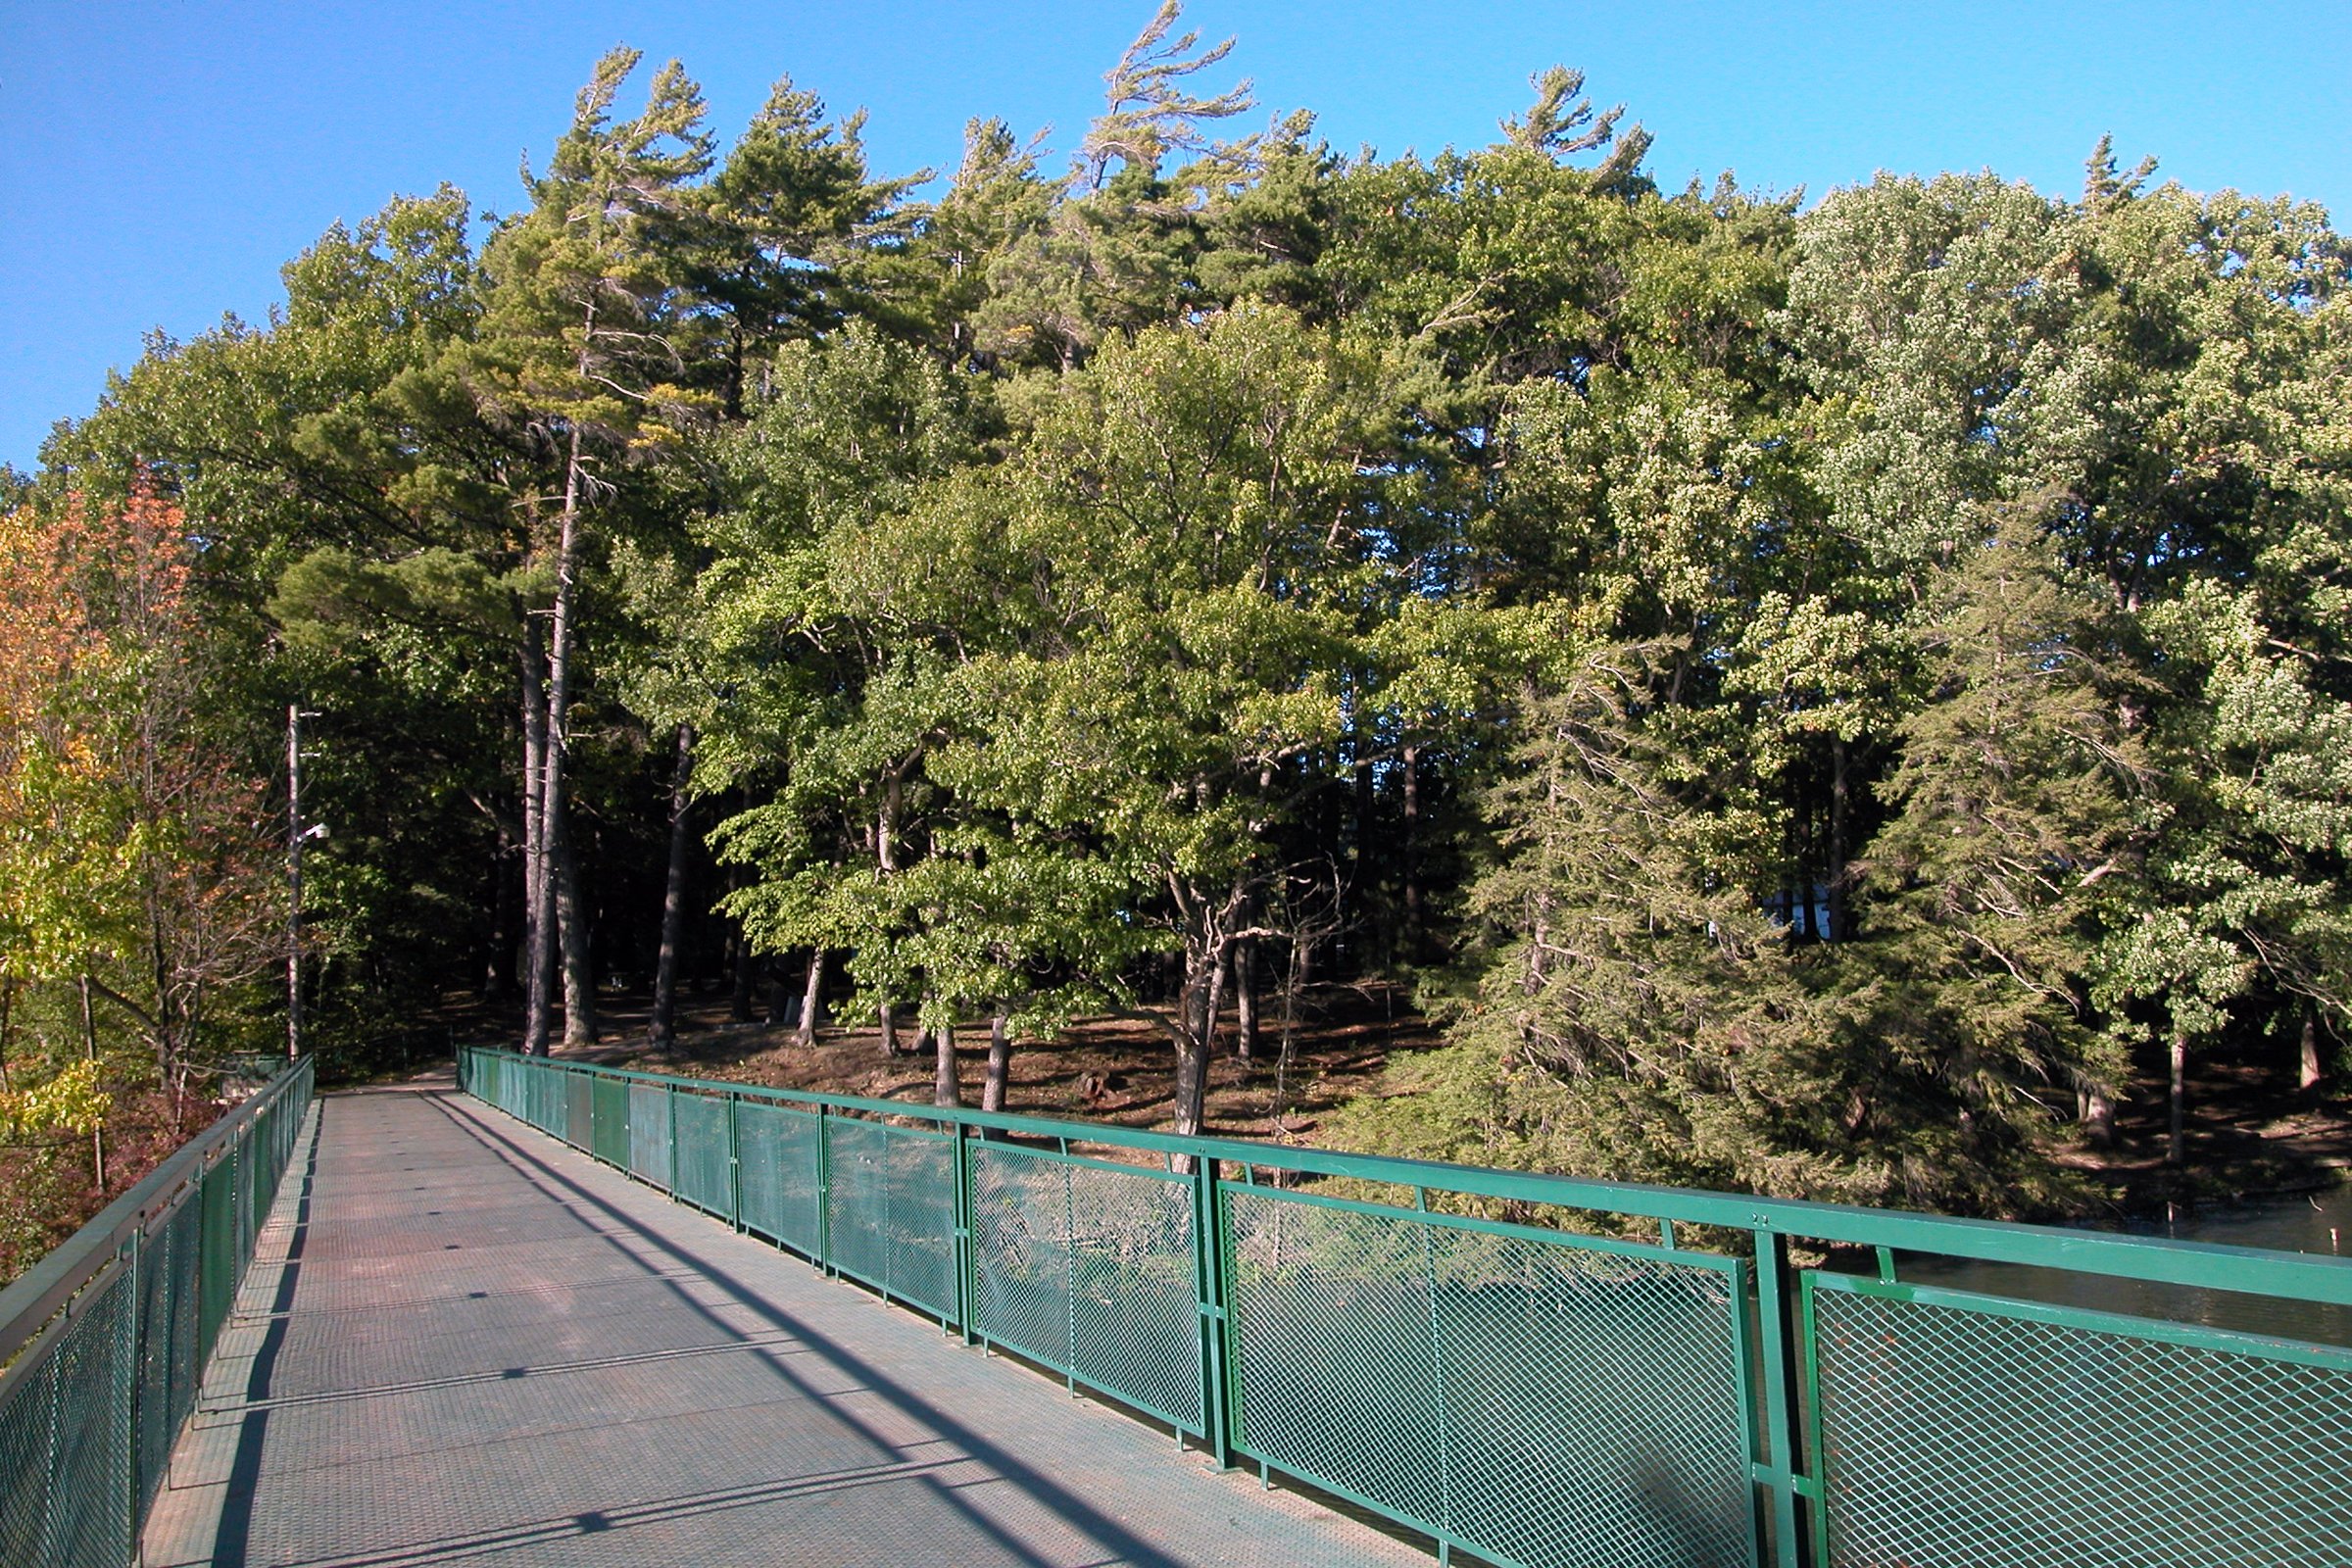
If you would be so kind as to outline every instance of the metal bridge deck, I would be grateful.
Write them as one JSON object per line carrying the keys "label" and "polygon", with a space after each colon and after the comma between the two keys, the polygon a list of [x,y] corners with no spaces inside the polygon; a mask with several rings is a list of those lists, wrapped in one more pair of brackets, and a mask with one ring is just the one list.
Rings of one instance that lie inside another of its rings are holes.
{"label": "metal bridge deck", "polygon": [[323,1099],[306,1131],[145,1535],[149,1568],[427,1565],[1019,1564],[1028,1567],[1430,1563],[1425,1550],[1242,1473],[1217,1473],[1163,1431],[1066,1393],[1057,1382],[947,1338],[933,1325],[696,1212],[432,1083]]}

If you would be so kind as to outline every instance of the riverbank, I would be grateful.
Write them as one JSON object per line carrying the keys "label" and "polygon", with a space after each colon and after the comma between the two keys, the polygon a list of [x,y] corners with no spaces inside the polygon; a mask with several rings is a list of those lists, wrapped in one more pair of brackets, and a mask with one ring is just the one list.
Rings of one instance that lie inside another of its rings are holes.
{"label": "riverbank", "polygon": [[2296,1087],[2291,1061],[2196,1063],[2186,1082],[2185,1159],[2177,1167],[2166,1162],[2168,1118],[2166,1083],[2152,1075],[2135,1082],[2118,1109],[2115,1143],[2104,1150],[2075,1139],[2061,1152],[2061,1160],[2110,1186],[2116,1210],[2125,1217],[2154,1220],[2185,1209],[2328,1191],[2343,1186],[2352,1170],[2352,1106],[2338,1087],[2328,1084],[2307,1091]]}

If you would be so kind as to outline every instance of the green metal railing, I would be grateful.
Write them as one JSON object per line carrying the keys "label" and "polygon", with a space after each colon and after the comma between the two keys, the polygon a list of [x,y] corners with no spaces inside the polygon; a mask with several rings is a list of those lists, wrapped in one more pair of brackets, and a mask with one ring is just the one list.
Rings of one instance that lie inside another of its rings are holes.
{"label": "green metal railing", "polygon": [[[2214,1568],[2352,1565],[2352,1349],[1897,1282],[1898,1250],[2352,1306],[2352,1260],[2097,1233],[1564,1178],[671,1078],[469,1048],[460,1052],[460,1084],[471,1095],[673,1196],[935,1318],[969,1341],[1004,1348],[1157,1419],[1215,1455],[1307,1482],[1484,1559],[1515,1568]],[[1529,1211],[1655,1221],[1656,1244],[1440,1212],[1447,1196]],[[1794,1265],[1792,1240],[1879,1250],[1877,1278]],[[1410,1208],[1333,1195],[1329,1188],[1369,1182],[1410,1197]],[[1690,1226],[1746,1238],[1732,1251],[1690,1247]]]}
{"label": "green metal railing", "polygon": [[0,1294],[0,1562],[12,1568],[104,1568],[134,1562],[140,1527],[162,1482],[175,1437],[195,1405],[201,1379],[293,1150],[313,1090],[313,1064],[305,1057],[171,1157]]}

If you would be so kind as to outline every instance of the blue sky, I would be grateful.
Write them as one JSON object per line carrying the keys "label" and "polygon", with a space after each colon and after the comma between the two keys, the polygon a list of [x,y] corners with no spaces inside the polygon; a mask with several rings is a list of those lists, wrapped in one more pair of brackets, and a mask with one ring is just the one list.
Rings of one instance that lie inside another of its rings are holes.
{"label": "blue sky", "polygon": [[[968,116],[1002,114],[1024,132],[1050,122],[1064,147],[1100,105],[1101,74],[1150,14],[1148,3],[709,0],[660,6],[594,0],[313,0],[278,5],[134,0],[0,0],[0,460],[28,466],[52,420],[88,412],[110,367],[129,364],[150,327],[186,337],[232,312],[258,319],[279,296],[276,269],[333,220],[365,218],[390,195],[456,181],[483,208],[515,205],[517,159],[550,148],[593,58],[616,41],[681,60],[704,85],[722,135],[750,116],[781,72],[842,110],[869,108],[868,146],[882,172],[953,163]],[[1658,136],[1649,165],[1663,184],[1733,168],[1746,183],[1818,195],[1874,172],[1985,168],[2071,195],[2097,135],[2112,130],[2127,165],[2147,151],[2191,188],[2292,193],[2343,213],[2352,196],[2352,7],[2162,4],[1752,5],[1194,0],[1189,20],[1211,37],[1239,33],[1234,72],[1251,75],[1266,109],[1312,108],[1330,140],[1393,153],[1481,143],[1527,100],[1526,76],[1555,60],[1583,67],[1599,101],[1621,101]]]}

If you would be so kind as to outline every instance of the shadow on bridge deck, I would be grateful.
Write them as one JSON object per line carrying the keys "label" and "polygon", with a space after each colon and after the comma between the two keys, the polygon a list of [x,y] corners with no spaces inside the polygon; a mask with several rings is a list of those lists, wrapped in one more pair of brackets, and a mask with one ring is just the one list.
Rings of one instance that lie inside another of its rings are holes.
{"label": "shadow on bridge deck", "polygon": [[430,1083],[323,1099],[307,1131],[145,1535],[149,1568],[205,1563],[220,1568],[379,1568],[430,1564],[1014,1564],[1035,1567],[1430,1563],[1417,1546],[1179,1450],[1172,1437],[944,1337],[937,1327],[710,1220]]}

